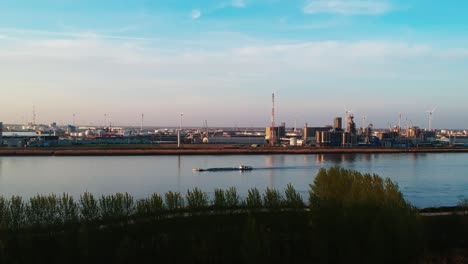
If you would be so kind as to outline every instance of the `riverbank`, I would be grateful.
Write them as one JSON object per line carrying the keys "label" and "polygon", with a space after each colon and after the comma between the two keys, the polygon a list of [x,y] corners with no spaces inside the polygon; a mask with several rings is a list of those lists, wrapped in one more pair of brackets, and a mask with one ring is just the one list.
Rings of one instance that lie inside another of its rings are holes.
{"label": "riverbank", "polygon": [[468,153],[468,148],[369,148],[365,147],[347,148],[326,148],[304,147],[293,147],[289,148],[279,147],[249,147],[233,145],[210,145],[194,144],[192,145],[185,145],[178,149],[176,145],[146,145],[140,146],[136,145],[90,146],[79,146],[55,148],[30,148],[26,149],[8,148],[0,148],[0,156],[113,156],[164,155],[244,155],[249,154],[253,155],[257,154],[261,155],[268,154],[360,154],[365,154],[408,153]]}

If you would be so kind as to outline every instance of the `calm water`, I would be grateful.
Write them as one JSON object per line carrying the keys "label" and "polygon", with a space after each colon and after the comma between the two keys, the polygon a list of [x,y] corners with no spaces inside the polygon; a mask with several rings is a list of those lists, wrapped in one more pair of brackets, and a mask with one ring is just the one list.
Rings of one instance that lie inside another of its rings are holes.
{"label": "calm water", "polygon": [[[398,183],[406,198],[415,205],[419,207],[454,205],[463,197],[468,198],[468,154],[448,153],[446,154],[372,154],[318,155],[250,155],[218,156],[145,156],[113,157],[0,157],[0,194],[5,196],[20,195],[27,198],[36,194],[61,193],[65,192],[77,196],[86,191],[96,194],[108,194],[118,192],[128,192],[138,198],[147,197],[153,192],[164,193],[170,190],[185,193],[187,189],[197,187],[211,194],[215,188],[227,188],[235,185],[242,196],[249,188],[256,187],[262,190],[268,187],[283,189],[289,182],[306,197],[309,186],[313,181],[319,168],[339,165],[345,168],[378,174],[392,179]],[[191,168],[228,167],[237,166],[243,164],[253,166],[255,170],[247,172],[232,171],[228,172],[193,172]]]}

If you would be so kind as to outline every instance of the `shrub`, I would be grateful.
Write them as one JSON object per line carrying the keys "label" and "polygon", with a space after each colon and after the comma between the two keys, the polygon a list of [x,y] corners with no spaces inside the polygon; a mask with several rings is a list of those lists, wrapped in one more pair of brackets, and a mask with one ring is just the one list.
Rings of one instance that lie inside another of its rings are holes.
{"label": "shrub", "polygon": [[165,205],[168,210],[172,211],[182,209],[184,206],[184,201],[180,193],[179,192],[175,192],[169,191],[169,192],[165,194]]}
{"label": "shrub", "polygon": [[141,216],[150,215],[155,215],[163,211],[164,209],[164,203],[162,197],[158,194],[154,193],[149,199],[142,199],[137,202],[137,206],[136,211],[137,209],[137,214]]}
{"label": "shrub", "polygon": [[229,189],[225,191],[226,206],[229,208],[235,208],[239,206],[240,204],[240,198],[235,187],[230,187]]}
{"label": "shrub", "polygon": [[197,209],[206,208],[208,205],[208,198],[206,194],[206,193],[195,187],[192,191],[188,190],[186,195],[187,205],[188,209]]}
{"label": "shrub", "polygon": [[248,191],[248,195],[245,201],[246,201],[246,206],[249,208],[260,208],[262,205],[262,201],[259,190],[257,188],[253,188]]}
{"label": "shrub", "polygon": [[222,209],[227,207],[227,203],[226,198],[225,191],[221,189],[215,189],[214,196],[213,206],[218,209]]}

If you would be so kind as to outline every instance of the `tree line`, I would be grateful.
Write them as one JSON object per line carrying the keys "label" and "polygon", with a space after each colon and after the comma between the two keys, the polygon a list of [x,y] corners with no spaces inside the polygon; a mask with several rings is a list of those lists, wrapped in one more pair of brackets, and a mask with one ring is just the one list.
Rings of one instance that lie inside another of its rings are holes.
{"label": "tree line", "polygon": [[[196,187],[183,194],[178,192],[168,192],[162,195],[156,193],[144,199],[137,200],[127,193],[96,196],[87,192],[76,199],[69,195],[37,195],[26,200],[16,195],[8,199],[0,197],[0,262],[34,263],[87,263],[91,261],[130,263],[140,260],[149,263],[156,259],[162,262],[177,263],[373,263],[411,263],[421,258],[425,245],[424,230],[421,219],[416,209],[405,200],[396,183],[376,175],[338,168],[320,169],[310,186],[307,200],[290,184],[282,191],[267,188],[263,193],[256,188],[248,190],[246,197],[241,197],[235,188],[215,189],[211,196]],[[24,261],[16,261],[19,257]]]}
{"label": "tree line", "polygon": [[187,191],[185,195],[178,192],[169,191],[163,195],[155,193],[148,198],[136,200],[133,196],[127,193],[118,193],[107,195],[96,196],[91,193],[86,192],[77,199],[65,193],[59,196],[54,194],[46,195],[37,195],[26,200],[19,196],[13,196],[8,199],[0,195],[0,229],[19,229],[24,227],[56,225],[84,222],[119,220],[127,220],[137,217],[149,217],[218,210],[232,210],[289,209],[306,209],[302,196],[290,183],[282,193],[275,189],[268,188],[262,193],[256,188],[248,189],[248,194],[243,200],[239,195],[235,186],[228,189],[215,189],[212,198],[198,188]]}

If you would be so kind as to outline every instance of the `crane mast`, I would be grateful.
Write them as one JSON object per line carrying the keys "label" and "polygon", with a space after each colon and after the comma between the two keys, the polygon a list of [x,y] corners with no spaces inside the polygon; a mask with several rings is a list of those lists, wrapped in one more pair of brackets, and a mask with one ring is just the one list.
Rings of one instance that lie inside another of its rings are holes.
{"label": "crane mast", "polygon": [[274,146],[276,142],[275,127],[275,95],[276,94],[272,93],[272,105],[271,120],[270,137],[270,145],[273,146]]}

